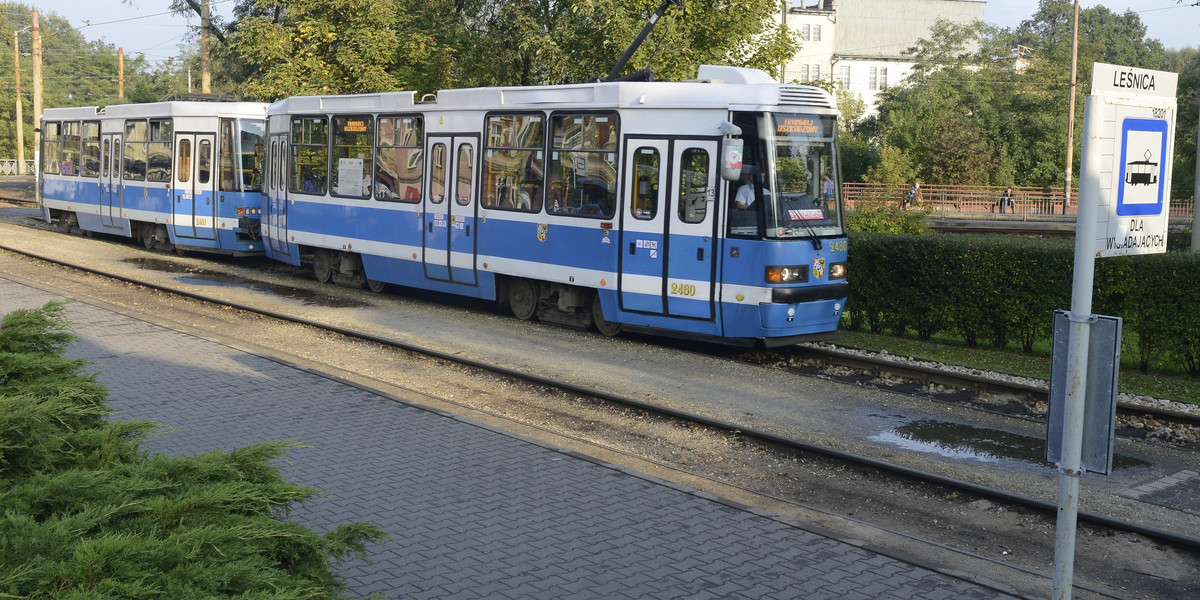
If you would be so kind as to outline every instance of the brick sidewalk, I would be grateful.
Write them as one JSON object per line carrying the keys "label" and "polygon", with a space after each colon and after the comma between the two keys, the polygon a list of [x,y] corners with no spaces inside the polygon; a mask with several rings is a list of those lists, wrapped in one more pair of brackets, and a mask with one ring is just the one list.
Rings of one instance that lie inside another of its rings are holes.
{"label": "brick sidewalk", "polygon": [[[391,598],[676,598],[937,599],[1008,598],[1004,594],[815,534],[766,517],[475,424],[402,404],[353,386],[230,347],[82,303],[70,303],[67,311],[79,340],[68,354],[93,361],[101,383],[110,390],[110,405],[124,417],[156,420],[172,430],[145,443],[144,449],[184,455],[273,439],[290,439],[309,447],[293,449],[279,465],[289,480],[329,492],[292,512],[292,518],[322,532],[341,522],[365,520],[384,526],[394,540],[372,548],[372,564],[351,560],[339,566],[354,597],[383,591]],[[0,313],[44,304],[55,296],[0,277]]]}

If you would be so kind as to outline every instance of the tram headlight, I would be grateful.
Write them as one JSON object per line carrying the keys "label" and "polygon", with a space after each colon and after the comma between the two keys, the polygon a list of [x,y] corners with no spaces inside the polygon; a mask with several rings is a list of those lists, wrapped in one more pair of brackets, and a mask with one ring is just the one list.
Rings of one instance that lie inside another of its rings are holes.
{"label": "tram headlight", "polygon": [[807,282],[808,276],[808,269],[804,266],[771,266],[766,268],[765,282],[778,284]]}
{"label": "tram headlight", "polygon": [[843,262],[832,263],[829,268],[829,280],[838,280],[845,279],[847,275],[847,263]]}

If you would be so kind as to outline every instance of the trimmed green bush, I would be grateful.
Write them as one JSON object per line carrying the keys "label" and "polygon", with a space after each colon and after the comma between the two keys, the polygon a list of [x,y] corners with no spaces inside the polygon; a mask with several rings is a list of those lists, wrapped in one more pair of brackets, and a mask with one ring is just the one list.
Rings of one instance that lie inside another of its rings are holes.
{"label": "trimmed green bush", "polygon": [[319,493],[314,489],[288,484],[268,461],[281,456],[290,444],[274,442],[183,458],[144,453],[138,444],[158,426],[148,421],[108,421],[107,391],[82,371],[86,361],[66,359],[63,352],[72,340],[61,303],[54,302],[36,310],[13,310],[0,323],[0,597],[75,599],[116,598],[142,599],[209,598],[304,599],[341,597],[345,585],[331,570],[329,560],[364,554],[366,543],[385,539],[386,534],[374,524],[344,524],[323,535],[284,519],[289,507]]}
{"label": "trimmed green bush", "polygon": [[[1050,342],[1053,310],[1070,308],[1074,255],[1074,241],[1008,236],[903,235],[857,232],[850,235],[849,271],[850,297],[845,315],[847,327],[928,339],[935,335],[956,337],[972,348],[984,340],[999,349],[1017,344],[1025,353]],[[1181,365],[1191,376],[1200,374],[1200,253],[1170,252],[1165,254],[1099,259],[1096,263],[1093,312],[1124,318],[1123,354],[1135,356],[1143,372],[1155,361]]]}

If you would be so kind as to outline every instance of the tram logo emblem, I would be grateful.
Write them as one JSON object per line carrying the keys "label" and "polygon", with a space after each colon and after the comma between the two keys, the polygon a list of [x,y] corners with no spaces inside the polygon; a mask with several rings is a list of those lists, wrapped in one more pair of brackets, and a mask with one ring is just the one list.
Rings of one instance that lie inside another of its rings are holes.
{"label": "tram logo emblem", "polygon": [[813,275],[814,279],[820,279],[824,277],[826,265],[826,259],[823,257],[813,259]]}
{"label": "tram logo emblem", "polygon": [[537,239],[541,242],[545,242],[547,238],[548,234],[548,224],[544,223],[539,223],[537,227]]}

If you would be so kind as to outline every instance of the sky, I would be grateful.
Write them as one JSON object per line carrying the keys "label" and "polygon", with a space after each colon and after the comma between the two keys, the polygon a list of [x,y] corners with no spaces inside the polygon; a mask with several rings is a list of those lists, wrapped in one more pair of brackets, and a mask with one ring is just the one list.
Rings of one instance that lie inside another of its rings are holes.
{"label": "sky", "polygon": [[[99,39],[123,48],[127,55],[142,54],[148,61],[159,62],[179,54],[178,44],[185,42],[190,27],[199,26],[199,16],[186,17],[171,14],[168,9],[171,0],[34,0],[29,3],[43,13],[54,12],[64,16],[90,40]],[[1167,48],[1200,47],[1200,6],[1191,6],[1194,0],[1188,0],[1181,5],[1174,0],[1081,0],[1081,8],[1102,5],[1117,13],[1132,9],[1147,27],[1149,37],[1159,39]],[[983,20],[994,25],[1011,28],[1032,16],[1038,5],[1038,0],[987,0]],[[231,18],[234,0],[211,0],[212,14]]]}

